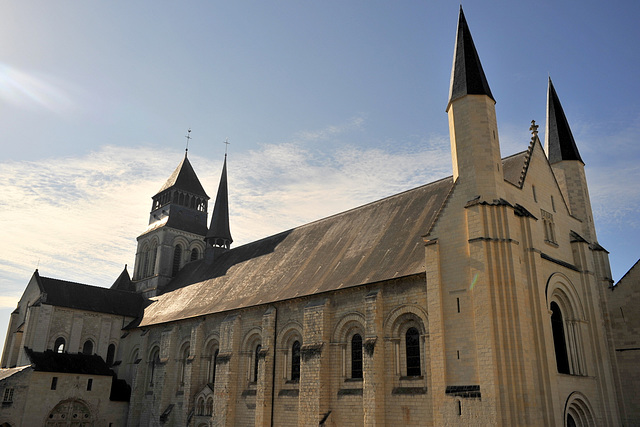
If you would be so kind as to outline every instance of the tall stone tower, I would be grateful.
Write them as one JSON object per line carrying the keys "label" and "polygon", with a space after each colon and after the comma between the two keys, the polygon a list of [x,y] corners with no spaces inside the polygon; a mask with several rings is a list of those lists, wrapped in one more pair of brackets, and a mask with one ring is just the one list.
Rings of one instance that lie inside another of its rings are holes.
{"label": "tall stone tower", "polygon": [[463,12],[461,7],[459,17],[451,78],[449,101],[446,110],[448,114],[454,179],[458,185],[466,188],[475,196],[479,196],[489,200],[499,197],[499,184],[503,181],[503,177],[495,109],[495,102],[481,64]]}
{"label": "tall stone tower", "polygon": [[137,238],[138,244],[133,279],[137,291],[148,296],[155,296],[159,289],[171,280],[184,264],[203,257],[205,248],[204,239],[207,233],[207,207],[209,199],[185,153],[184,158],[152,200],[152,206],[147,229]]}

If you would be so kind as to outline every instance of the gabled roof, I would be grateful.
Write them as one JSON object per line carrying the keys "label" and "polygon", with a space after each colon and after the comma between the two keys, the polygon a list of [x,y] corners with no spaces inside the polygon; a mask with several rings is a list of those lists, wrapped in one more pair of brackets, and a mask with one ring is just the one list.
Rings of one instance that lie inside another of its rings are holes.
{"label": "gabled roof", "polygon": [[129,274],[127,268],[126,263],[123,270],[116,280],[109,289],[131,292],[135,292],[135,287],[132,282]]}
{"label": "gabled roof", "polygon": [[518,187],[522,187],[522,181],[523,175],[526,171],[527,162],[531,152],[527,150],[512,155],[503,159],[502,162],[504,179],[508,182]]}
{"label": "gabled roof", "polygon": [[206,197],[208,199],[207,195],[198,178],[185,153],[185,156],[181,162],[174,171],[169,178],[158,192],[157,194],[161,193],[166,190],[173,187],[177,189],[183,190],[193,194]]}
{"label": "gabled roof", "polygon": [[225,153],[224,162],[221,177],[217,194],[212,215],[209,229],[206,236],[206,240],[212,244],[218,239],[222,239],[227,245],[233,242],[230,231],[229,222],[229,209],[228,196],[227,173],[227,158]]}
{"label": "gabled roof", "polygon": [[547,111],[546,147],[548,159],[551,164],[565,160],[576,160],[583,163],[567,120],[561,104],[552,82],[549,77],[548,86]]}
{"label": "gabled roof", "polygon": [[187,264],[170,284],[166,292],[146,309],[139,326],[144,326],[294,298],[424,273],[425,267],[423,235],[427,234],[453,187],[453,181],[450,177],[439,181],[248,244],[220,254],[213,263],[207,263],[205,259]]}
{"label": "gabled roof", "polygon": [[141,314],[144,302],[143,297],[137,293],[99,287],[40,276],[36,269],[35,275],[42,294],[41,303],[57,306],[96,312],[135,317]]}
{"label": "gabled roof", "polygon": [[461,6],[460,7],[459,19],[456,37],[456,41],[451,79],[449,99],[449,104],[455,100],[466,95],[486,95],[495,102],[483,69]]}

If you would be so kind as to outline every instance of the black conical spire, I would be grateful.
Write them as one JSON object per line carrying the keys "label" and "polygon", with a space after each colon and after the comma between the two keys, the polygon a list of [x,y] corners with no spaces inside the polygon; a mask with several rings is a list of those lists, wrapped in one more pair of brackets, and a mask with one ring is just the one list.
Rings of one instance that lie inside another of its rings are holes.
{"label": "black conical spire", "polygon": [[495,102],[485,75],[478,55],[461,6],[460,9],[451,79],[449,103],[466,95],[486,95]]}
{"label": "black conical spire", "polygon": [[210,246],[228,248],[233,241],[230,233],[229,222],[229,212],[228,195],[227,178],[226,155],[225,156],[222,173],[212,215],[210,226],[207,234],[205,240]]}
{"label": "black conical spire", "polygon": [[129,274],[127,269],[127,265],[125,263],[124,269],[116,280],[112,285],[110,289],[125,291],[135,292],[135,287],[132,282]]}
{"label": "black conical spire", "polygon": [[546,140],[547,156],[551,164],[565,160],[577,160],[583,163],[567,120],[561,104],[550,78],[549,77],[548,86],[547,113],[546,134],[545,133]]}

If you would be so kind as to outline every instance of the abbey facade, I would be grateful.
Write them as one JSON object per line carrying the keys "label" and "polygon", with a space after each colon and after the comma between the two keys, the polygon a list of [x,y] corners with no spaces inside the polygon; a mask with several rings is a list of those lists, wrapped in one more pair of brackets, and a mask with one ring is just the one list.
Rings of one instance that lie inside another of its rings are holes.
{"label": "abbey facade", "polygon": [[459,18],[448,106],[453,176],[242,246],[234,247],[229,225],[226,157],[209,227],[207,221],[209,199],[186,156],[153,199],[148,228],[140,235],[132,278],[126,269],[109,290],[45,277],[36,270],[11,320],[2,358],[0,425],[171,426],[448,426],[619,426],[627,417],[606,300],[612,283],[607,252],[597,242],[583,162],[554,87],[550,80],[544,149],[535,124],[526,150],[501,159],[494,100],[462,11]]}

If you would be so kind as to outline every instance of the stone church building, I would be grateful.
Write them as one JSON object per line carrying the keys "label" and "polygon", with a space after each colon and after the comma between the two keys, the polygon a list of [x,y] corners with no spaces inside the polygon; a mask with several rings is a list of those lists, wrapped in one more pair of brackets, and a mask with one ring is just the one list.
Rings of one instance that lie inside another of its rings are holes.
{"label": "stone church building", "polygon": [[544,149],[534,122],[531,139],[523,152],[501,159],[494,99],[461,9],[458,24],[448,106],[453,176],[235,248],[229,226],[226,158],[208,228],[208,196],[186,156],[153,199],[148,227],[139,237],[132,277],[125,269],[110,289],[33,275],[11,319],[2,357],[0,426],[391,426],[620,426],[626,414],[606,300],[612,283],[607,251],[598,244],[583,163],[553,84],[549,81]]}

